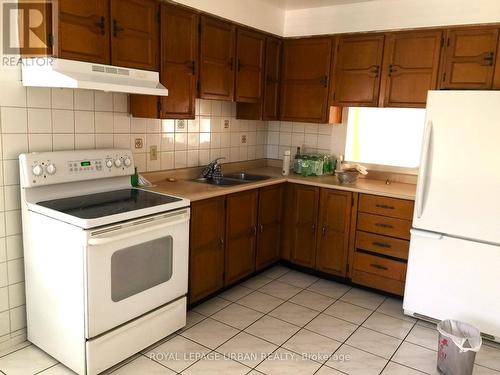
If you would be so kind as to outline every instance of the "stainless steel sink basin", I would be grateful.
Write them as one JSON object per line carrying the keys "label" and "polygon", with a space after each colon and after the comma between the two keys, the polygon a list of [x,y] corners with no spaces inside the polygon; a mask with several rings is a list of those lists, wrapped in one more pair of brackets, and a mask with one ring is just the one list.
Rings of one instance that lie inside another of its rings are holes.
{"label": "stainless steel sink basin", "polygon": [[223,186],[231,186],[243,184],[258,181],[269,179],[271,177],[261,175],[257,175],[244,173],[237,173],[233,174],[224,175],[222,178],[216,179],[198,178],[192,181],[203,183],[214,185]]}

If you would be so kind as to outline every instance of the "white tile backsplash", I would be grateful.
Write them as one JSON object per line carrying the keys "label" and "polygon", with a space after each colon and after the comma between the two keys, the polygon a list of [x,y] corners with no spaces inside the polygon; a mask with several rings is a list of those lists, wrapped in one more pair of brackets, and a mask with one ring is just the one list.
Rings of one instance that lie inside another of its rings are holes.
{"label": "white tile backsplash", "polygon": [[28,133],[52,133],[52,111],[47,108],[28,108],[27,113],[27,117]]}
{"label": "white tile backsplash", "polygon": [[2,133],[27,133],[28,126],[27,113],[27,108],[9,107],[1,107],[0,116]]}

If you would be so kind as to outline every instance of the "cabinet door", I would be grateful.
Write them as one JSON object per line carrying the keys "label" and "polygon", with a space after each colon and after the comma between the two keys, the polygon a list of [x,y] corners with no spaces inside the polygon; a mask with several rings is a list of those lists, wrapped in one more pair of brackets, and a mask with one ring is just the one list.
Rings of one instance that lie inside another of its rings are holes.
{"label": "cabinet door", "polygon": [[261,269],[279,260],[281,220],[283,195],[283,185],[279,185],[259,189],[258,221],[257,251],[256,260],[256,268]]}
{"label": "cabinet door", "polygon": [[388,107],[426,107],[427,90],[433,90],[437,88],[440,55],[442,40],[442,31],[423,31],[421,32],[402,32],[391,34],[386,37],[384,67],[381,91],[381,105]]}
{"label": "cabinet door", "polygon": [[[495,56],[495,61],[496,59],[495,66],[495,70],[493,82],[493,89],[500,89],[500,58],[497,58],[497,56]],[[498,42],[497,49],[497,54],[500,53],[500,37]]]}
{"label": "cabinet door", "polygon": [[235,99],[237,102],[256,103],[260,102],[262,97],[262,91],[264,64],[265,42],[265,36],[259,33],[240,28],[238,28],[237,33],[236,64],[236,86]]}
{"label": "cabinet door", "polygon": [[234,57],[235,41],[235,28],[233,24],[209,17],[201,15],[200,63],[200,98],[207,99],[232,100],[234,89],[234,71],[235,61]]}
{"label": "cabinet door", "polygon": [[448,32],[447,45],[445,54],[443,80],[442,79],[441,88],[450,89],[490,89],[492,84],[498,36],[498,29],[493,28],[471,29],[454,29]]}
{"label": "cabinet door", "polygon": [[95,63],[110,64],[110,39],[109,0],[91,0],[85,1],[63,0],[59,0],[57,4],[58,10],[58,21],[56,33],[57,49],[56,55],[61,58]]}
{"label": "cabinet door", "polygon": [[351,106],[377,106],[379,94],[381,68],[383,53],[384,39],[384,35],[371,35],[367,36],[346,36],[339,39],[337,56],[335,65],[333,102],[338,105]]}
{"label": "cabinet door", "polygon": [[318,214],[319,196],[319,188],[305,185],[294,185],[294,206],[293,215],[294,219],[293,242],[293,247],[291,257],[292,262],[305,267],[314,268],[316,257],[316,234]]}
{"label": "cabinet door", "polygon": [[226,225],[226,241],[225,264],[225,285],[229,285],[250,274],[255,271],[255,259],[257,224],[258,190],[244,191],[246,192],[232,194],[227,196]]}
{"label": "cabinet door", "polygon": [[293,248],[294,226],[295,222],[294,211],[295,206],[294,201],[294,184],[290,183],[286,183],[284,187],[283,201],[282,218],[281,222],[282,222],[281,234],[280,249],[281,258],[287,261],[290,261]]}
{"label": "cabinet door", "polygon": [[225,197],[218,197],[211,199],[205,200],[192,203],[191,209],[190,252],[189,281],[189,302],[193,303],[215,292],[223,287],[224,259],[225,204]]}
{"label": "cabinet door", "polygon": [[318,242],[316,262],[316,269],[328,273],[339,276],[345,276],[347,271],[347,263],[349,247],[349,234],[352,199],[352,193],[328,189],[321,189],[318,235]]}
{"label": "cabinet door", "polygon": [[328,86],[330,70],[332,39],[325,37],[319,38],[310,38],[285,40],[283,47],[282,81],[280,113],[281,119],[286,121],[327,122],[328,106]]}
{"label": "cabinet door", "polygon": [[264,82],[263,115],[263,120],[279,120],[279,97],[280,87],[281,65],[281,55],[282,41],[275,38],[267,38],[266,47],[266,53],[265,76]]}
{"label": "cabinet door", "polygon": [[159,19],[158,15],[159,7],[157,0],[111,0],[111,61],[113,65],[146,70],[158,71],[159,27]]}

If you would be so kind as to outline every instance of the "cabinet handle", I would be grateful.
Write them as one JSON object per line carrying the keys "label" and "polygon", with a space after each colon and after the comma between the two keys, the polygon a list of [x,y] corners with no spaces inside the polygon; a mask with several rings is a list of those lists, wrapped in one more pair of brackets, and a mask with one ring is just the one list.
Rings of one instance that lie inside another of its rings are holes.
{"label": "cabinet handle", "polygon": [[192,60],[194,61],[189,62],[189,68],[191,69],[193,77],[195,74],[196,76],[196,61]]}
{"label": "cabinet handle", "polygon": [[375,226],[385,228],[393,228],[393,225],[382,223],[376,223]]}
{"label": "cabinet handle", "polygon": [[311,226],[312,232],[315,232],[316,230],[316,224],[313,223]]}
{"label": "cabinet handle", "polygon": [[117,37],[119,32],[121,32],[125,30],[116,20],[115,18],[113,21],[113,33],[114,37]]}
{"label": "cabinet handle", "polygon": [[394,210],[395,208],[396,207],[388,205],[382,204],[376,204],[376,207],[379,208]]}
{"label": "cabinet handle", "polygon": [[325,88],[329,87],[328,86],[328,76],[324,75],[326,76],[323,76],[320,80],[320,84]]}
{"label": "cabinet handle", "polygon": [[255,224],[252,228],[253,234],[254,236],[257,235],[257,227]]}
{"label": "cabinet handle", "polygon": [[375,246],[383,248],[391,248],[391,245],[390,245],[386,243],[376,242],[372,242],[372,245]]}
{"label": "cabinet handle", "polygon": [[327,225],[323,225],[322,230],[322,235],[325,236],[328,228]]}
{"label": "cabinet handle", "polygon": [[376,75],[373,77],[377,78],[379,75],[380,66],[378,65],[374,65],[370,67],[369,70],[370,74],[371,73]]}
{"label": "cabinet handle", "polygon": [[487,54],[485,58],[484,56],[485,65],[493,66],[494,56],[494,52],[490,52],[488,53]]}
{"label": "cabinet handle", "polygon": [[[390,64],[389,67],[388,72],[389,77],[393,76],[392,75],[392,73],[394,73],[398,71],[397,66],[397,65]],[[377,69],[377,73],[378,75],[378,71]]]}
{"label": "cabinet handle", "polygon": [[384,266],[377,264],[370,264],[370,267],[377,268],[375,269],[386,270],[387,272],[388,268],[385,266]]}
{"label": "cabinet handle", "polygon": [[102,16],[98,19],[100,20],[95,24],[100,30],[100,34],[102,35],[105,35],[105,18],[106,17]]}
{"label": "cabinet handle", "polygon": [[229,67],[231,71],[234,69],[234,59],[231,57],[228,62]]}
{"label": "cabinet handle", "polygon": [[259,227],[260,233],[263,233],[263,226],[261,223]]}
{"label": "cabinet handle", "polygon": [[221,236],[219,239],[220,248],[221,247],[225,246],[224,245],[224,240]]}

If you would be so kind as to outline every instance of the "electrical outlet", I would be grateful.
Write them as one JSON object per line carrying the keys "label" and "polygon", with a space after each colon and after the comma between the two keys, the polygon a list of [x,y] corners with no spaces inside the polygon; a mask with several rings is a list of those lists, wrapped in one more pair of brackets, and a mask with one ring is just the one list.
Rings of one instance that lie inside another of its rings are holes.
{"label": "electrical outlet", "polygon": [[158,156],[158,149],[156,145],[152,145],[154,146],[150,146],[150,150],[149,152],[150,156],[150,160],[153,161],[157,160]]}
{"label": "electrical outlet", "polygon": [[225,120],[224,121],[224,129],[229,129],[230,125],[230,121],[227,119]]}
{"label": "electrical outlet", "polygon": [[135,138],[134,145],[135,145],[135,149],[142,149],[143,147],[143,139],[141,138]]}
{"label": "electrical outlet", "polygon": [[178,120],[176,121],[177,125],[177,130],[184,130],[186,125],[186,121],[184,120]]}
{"label": "electrical outlet", "polygon": [[246,144],[247,142],[247,136],[245,135],[241,135],[241,142],[242,144]]}

